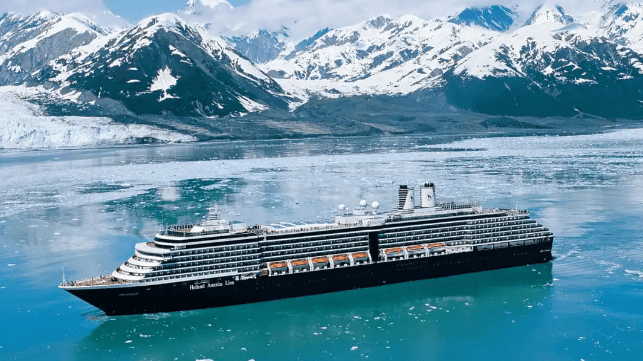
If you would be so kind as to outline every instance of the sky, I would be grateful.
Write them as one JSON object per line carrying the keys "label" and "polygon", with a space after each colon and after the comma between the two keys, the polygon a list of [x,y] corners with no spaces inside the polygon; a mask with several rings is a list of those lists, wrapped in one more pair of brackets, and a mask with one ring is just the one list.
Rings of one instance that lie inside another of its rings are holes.
{"label": "sky", "polygon": [[[190,21],[211,24],[211,32],[223,36],[247,34],[260,29],[276,30],[287,26],[292,40],[298,41],[307,37],[324,28],[338,28],[355,24],[380,15],[388,15],[394,17],[411,14],[427,20],[445,17],[456,13],[466,7],[475,6],[500,5],[511,6],[517,4],[523,12],[530,13],[539,5],[546,3],[560,4],[573,14],[601,4],[610,0],[423,0],[228,0],[235,9],[220,6],[213,10],[207,10],[198,16],[180,15]],[[103,26],[123,26],[134,23],[148,16],[166,12],[176,12],[189,0],[0,0],[0,14],[6,11],[13,11],[29,14],[44,9],[57,12],[81,12]],[[105,14],[108,9],[121,18]]]}

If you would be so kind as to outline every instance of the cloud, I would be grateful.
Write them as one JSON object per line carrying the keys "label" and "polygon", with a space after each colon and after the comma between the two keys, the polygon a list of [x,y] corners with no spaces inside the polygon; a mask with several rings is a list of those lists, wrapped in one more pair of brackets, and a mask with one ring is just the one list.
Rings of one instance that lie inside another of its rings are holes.
{"label": "cloud", "polygon": [[[396,17],[407,14],[412,14],[427,20],[453,15],[464,8],[474,6],[503,5],[510,7],[517,5],[522,18],[526,18],[538,6],[545,2],[559,4],[576,16],[580,13],[587,14],[594,19],[599,6],[613,0],[448,0],[283,0],[251,0],[248,4],[231,9],[222,5],[213,9],[204,6],[200,16],[181,15],[191,21],[202,23],[206,22],[211,23],[211,28],[214,33],[225,35],[245,34],[261,29],[277,30],[284,26],[289,28],[292,39],[296,41],[307,37],[324,28],[338,28],[355,24],[380,15]],[[103,26],[125,26],[125,21],[109,12],[101,0],[0,0],[0,12],[13,11],[25,14],[32,14],[40,10],[68,13],[73,12],[81,12]]]}
{"label": "cloud", "polygon": [[0,14],[7,12],[14,12],[24,15],[31,15],[44,10],[59,13],[67,14],[77,12],[81,13],[88,17],[101,26],[112,26],[117,27],[126,25],[126,21],[110,12],[101,0],[65,0],[61,1],[57,0],[0,0]]}
{"label": "cloud", "polygon": [[453,15],[464,8],[474,6],[504,5],[509,7],[517,5],[522,17],[528,17],[534,9],[546,2],[560,4],[572,13],[587,13],[589,9],[595,9],[610,0],[561,0],[553,2],[549,0],[516,0],[512,1],[494,0],[400,0],[394,1],[386,0],[253,0],[249,3],[231,10],[218,8],[211,11],[207,10],[201,14],[200,19],[208,18],[214,32],[226,35],[247,33],[261,29],[277,30],[283,26],[288,27],[294,40],[300,40],[313,34],[318,30],[326,27],[335,28],[356,24],[367,19],[382,15],[397,17],[408,14],[412,14],[427,20]]}

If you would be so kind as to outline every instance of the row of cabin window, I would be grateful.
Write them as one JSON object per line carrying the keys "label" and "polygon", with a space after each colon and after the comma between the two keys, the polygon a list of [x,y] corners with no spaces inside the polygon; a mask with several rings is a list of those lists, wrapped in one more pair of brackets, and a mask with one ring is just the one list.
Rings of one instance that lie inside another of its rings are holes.
{"label": "row of cabin window", "polygon": [[177,268],[155,272],[154,271],[154,275],[166,275],[171,274],[184,273],[188,270],[194,268],[200,270],[212,270],[231,269],[235,269],[239,267],[252,266],[253,264],[258,266],[257,262],[237,262],[239,263],[234,263],[223,265],[215,265],[203,264],[199,265],[197,264],[184,267]]}
{"label": "row of cabin window", "polygon": [[267,251],[262,253],[262,256],[266,257],[270,257],[270,255],[282,255],[302,253],[306,253],[320,251],[326,251],[344,249],[349,248],[353,248],[357,246],[363,246],[368,245],[368,241],[359,242],[350,244],[345,244],[329,246],[321,247],[300,248],[293,250],[289,250]]}
{"label": "row of cabin window", "polygon": [[530,224],[534,224],[537,222],[534,220],[528,219],[530,220],[509,221],[503,222],[499,222],[487,224],[472,226],[474,227],[469,227],[469,229],[480,229],[493,228],[501,226],[518,225]]}
{"label": "row of cabin window", "polygon": [[[156,277],[148,278],[141,281],[143,282],[150,282],[168,280],[180,278],[185,278],[197,276],[208,275],[212,275],[228,273],[229,272],[220,270],[216,271],[203,270],[203,271],[192,272],[189,274],[185,274],[176,276],[164,277]],[[257,271],[260,269],[257,267],[248,267],[242,268],[236,271],[242,273],[245,272]]]}
{"label": "row of cabin window", "polygon": [[[503,232],[489,233],[481,235],[476,235],[470,236],[472,240],[473,239],[485,239],[491,237],[509,237],[513,235],[529,234],[533,234],[535,236],[539,236],[543,235],[542,231],[537,233],[538,232],[531,232],[527,230],[521,230],[523,231],[513,232]],[[539,229],[534,229],[537,230]]]}
{"label": "row of cabin window", "polygon": [[174,262],[182,262],[201,259],[210,259],[212,258],[217,259],[221,259],[238,258],[242,257],[242,259],[250,259],[258,257],[258,252],[247,252],[243,252],[233,253],[209,254],[204,254],[196,256],[189,256],[173,257],[171,261]]}
{"label": "row of cabin window", "polygon": [[166,263],[161,266],[162,269],[167,269],[171,268],[180,267],[186,263],[194,263],[195,261],[199,263],[217,264],[224,263],[239,262],[243,262],[250,261],[248,262],[256,261],[259,257],[258,253],[254,255],[242,257],[218,258],[207,257],[201,256],[203,258],[195,257],[189,257],[192,259],[179,262]]}
{"label": "row of cabin window", "polygon": [[303,242],[316,242],[333,240],[338,239],[344,239],[347,237],[351,237],[351,239],[359,238],[360,239],[366,239],[369,237],[366,235],[349,235],[345,234],[339,235],[328,234],[323,236],[313,237],[289,238],[287,239],[271,241],[262,243],[262,247],[273,247],[285,244],[290,244],[294,241]]}
{"label": "row of cabin window", "polygon": [[[291,242],[284,245],[275,245],[263,247],[262,250],[264,252],[269,252],[273,250],[284,249],[300,248],[304,247],[317,247],[322,246],[326,244],[334,244],[353,243],[361,241],[367,241],[369,237],[354,237],[352,238],[328,239],[320,241],[311,242],[307,240],[299,242]],[[314,246],[315,243],[320,245]]]}
{"label": "row of cabin window", "polygon": [[219,252],[232,251],[250,249],[256,248],[259,245],[256,243],[252,243],[248,244],[245,244],[233,246],[217,247],[208,247],[188,250],[175,253],[178,255],[187,255],[205,253]]}
{"label": "row of cabin window", "polygon": [[455,240],[460,240],[463,238],[459,236],[452,237],[436,237],[436,239],[432,239],[432,237],[419,238],[417,237],[410,237],[398,239],[393,239],[381,240],[380,244],[390,246],[394,244],[397,245],[402,245],[403,243],[416,244],[420,241],[439,242],[443,242]]}
{"label": "row of cabin window", "polygon": [[[293,258],[306,258],[311,257],[326,256],[334,254],[361,252],[368,251],[367,246],[357,246],[359,247],[345,248],[339,250],[335,250],[329,253],[329,250],[323,250],[307,252],[302,252],[298,253],[293,257],[288,257],[288,254],[280,255],[265,256],[260,259],[264,262],[282,261],[286,259]],[[286,256],[286,258],[283,257]]]}
{"label": "row of cabin window", "polygon": [[483,227],[485,226],[472,228],[475,231],[472,233],[482,233],[486,232],[490,230],[511,229],[521,229],[534,228],[538,228],[541,226],[537,223],[535,222],[533,223],[524,224],[518,225],[513,224],[505,225],[498,225],[494,227]]}
{"label": "row of cabin window", "polygon": [[[415,234],[426,233],[432,233],[436,231],[440,232],[463,229],[471,229],[475,227],[470,227],[470,222],[463,221],[461,222],[454,222],[447,225],[443,225],[438,227],[432,226],[434,227],[427,228],[428,225],[425,225],[405,228],[405,231],[399,230],[388,230],[388,233],[383,233],[385,237],[390,237],[392,235],[397,236],[397,234],[406,234],[411,233]],[[503,220],[505,225],[513,222],[505,222],[508,220],[505,218],[492,218],[484,221],[489,221],[488,223],[496,224]],[[421,233],[416,231],[421,230]],[[391,233],[391,231],[395,232],[397,233]]]}
{"label": "row of cabin window", "polygon": [[529,217],[527,216],[505,216],[507,217],[497,218],[491,218],[482,220],[478,220],[470,221],[469,224],[476,224],[489,223],[493,223],[492,220],[496,220],[499,219],[508,221],[512,221],[529,219]]}

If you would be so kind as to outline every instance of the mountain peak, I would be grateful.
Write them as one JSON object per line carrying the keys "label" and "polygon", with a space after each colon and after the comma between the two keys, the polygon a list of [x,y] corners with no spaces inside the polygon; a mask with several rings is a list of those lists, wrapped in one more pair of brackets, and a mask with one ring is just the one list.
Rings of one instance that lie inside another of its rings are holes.
{"label": "mountain peak", "polygon": [[530,18],[526,21],[525,26],[532,25],[539,25],[557,23],[557,24],[568,25],[575,22],[574,18],[567,14],[561,6],[547,3],[538,7],[532,14]]}
{"label": "mountain peak", "polygon": [[57,17],[61,15],[47,10],[41,10],[33,15],[32,17],[35,19],[42,19],[49,20]]}
{"label": "mountain peak", "polygon": [[365,22],[365,26],[366,26],[374,28],[382,28],[389,24],[393,19],[393,18],[387,15],[381,15],[374,18],[370,19]]}
{"label": "mountain peak", "polygon": [[472,7],[464,9],[457,15],[449,20],[449,22],[456,24],[472,26],[473,25],[496,31],[507,31],[512,26],[518,15],[515,11],[507,7],[499,5],[493,5],[495,6],[481,7]]}
{"label": "mountain peak", "polygon": [[185,20],[178,15],[174,13],[162,13],[164,14],[155,15],[144,19],[139,22],[136,26],[138,28],[167,27],[173,27],[184,24]]}

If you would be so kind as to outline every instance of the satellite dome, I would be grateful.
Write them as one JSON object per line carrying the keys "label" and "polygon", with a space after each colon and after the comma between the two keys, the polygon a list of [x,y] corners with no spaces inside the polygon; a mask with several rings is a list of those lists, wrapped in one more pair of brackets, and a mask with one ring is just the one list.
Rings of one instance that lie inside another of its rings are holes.
{"label": "satellite dome", "polygon": [[340,204],[338,208],[339,208],[340,211],[344,211],[346,208],[347,207],[343,204]]}
{"label": "satellite dome", "polygon": [[378,209],[380,206],[379,202],[376,201],[372,203],[371,207],[374,209]]}
{"label": "satellite dome", "polygon": [[361,200],[359,204],[361,208],[362,207],[365,207],[367,205],[367,201],[365,200]]}

